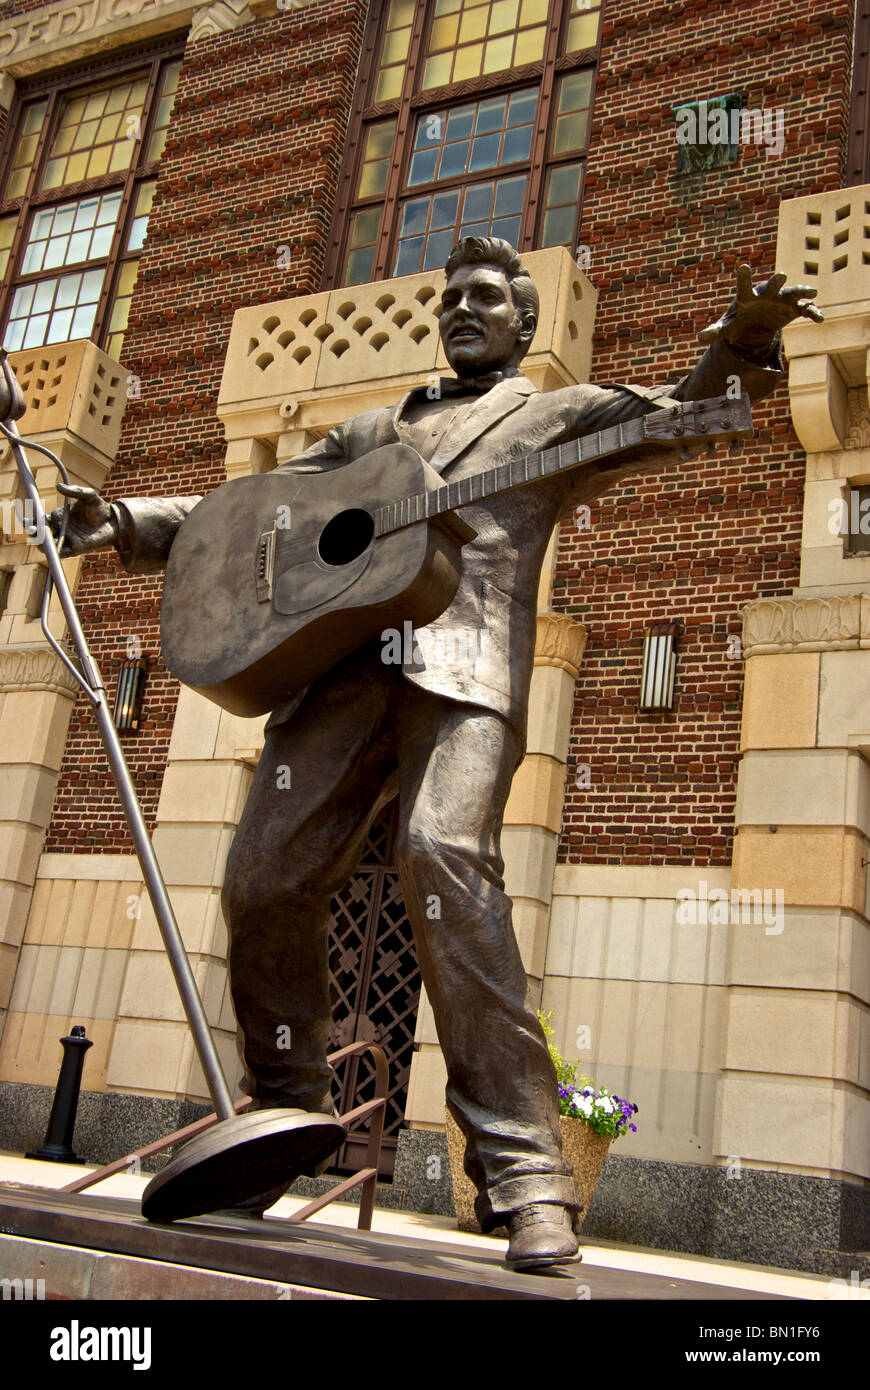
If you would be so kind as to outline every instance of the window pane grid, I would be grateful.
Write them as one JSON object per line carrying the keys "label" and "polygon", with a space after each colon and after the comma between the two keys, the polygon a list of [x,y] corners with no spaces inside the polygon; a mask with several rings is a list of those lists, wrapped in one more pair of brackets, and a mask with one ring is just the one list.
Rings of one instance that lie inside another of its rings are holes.
{"label": "window pane grid", "polygon": [[141,120],[147,87],[147,78],[126,81],[91,94],[66,100],[61,114],[60,123],[52,143],[41,184],[43,191],[110,173],[125,171],[131,164],[136,142],[140,134]]}
{"label": "window pane grid", "polygon": [[598,41],[601,12],[601,0],[571,0],[565,42],[565,53],[577,52],[596,47]]}
{"label": "window pane grid", "polygon": [[134,203],[132,217],[127,235],[125,250],[128,252],[140,250],[144,243],[149,218],[152,208],[156,185],[156,181],[150,181],[140,184]]}
{"label": "window pane grid", "polygon": [[[40,206],[25,202],[20,212],[0,220],[0,272],[12,270],[16,278],[0,289],[8,323],[0,331],[9,349],[30,348],[89,336],[120,352],[156,185],[153,179],[142,181],[140,174],[162,151],[182,64],[181,58],[152,56],[139,61],[127,77],[109,77],[98,89],[90,78],[90,90],[59,83],[55,94],[25,102],[18,117],[6,198],[26,193],[36,164]],[[74,185],[98,177],[104,187],[86,196],[70,198]],[[10,251],[21,228],[21,250],[10,267]],[[44,194],[54,194],[61,200],[47,205]]]}
{"label": "window pane grid", "polygon": [[419,119],[408,178],[409,185],[431,182],[526,160],[530,151],[538,98],[537,88],[528,88],[508,96],[495,97],[464,105],[449,112],[423,116]]}
{"label": "window pane grid", "polygon": [[164,149],[170,120],[174,104],[182,64],[180,60],[166,67],[161,82],[153,127],[149,139],[146,158],[148,162],[161,159]]}
{"label": "window pane grid", "polygon": [[22,286],[16,289],[5,337],[7,349],[12,351],[88,337],[92,329],[105,273],[104,266],[94,270],[75,273]]}
{"label": "window pane grid", "polygon": [[436,7],[426,50],[421,89],[426,90],[540,61],[543,57],[546,37],[547,0],[445,0],[449,8]]}
{"label": "window pane grid", "polygon": [[125,331],[128,324],[130,307],[139,271],[139,257],[123,262],[118,279],[109,327],[109,334],[106,346],[107,353],[116,360],[120,359]]}
{"label": "window pane grid", "polygon": [[397,122],[393,119],[371,125],[368,131],[358,187],[358,196],[362,198],[382,196],[386,188],[391,154]]}
{"label": "window pane grid", "polygon": [[540,243],[541,248],[563,244],[573,251],[575,230],[581,195],[583,166],[581,161],[552,167],[548,176]]}
{"label": "window pane grid", "polygon": [[21,266],[21,275],[29,275],[45,270],[108,256],[121,202],[121,192],[113,192],[102,196],[98,195],[36,212]]}
{"label": "window pane grid", "polygon": [[376,103],[398,98],[401,93],[410,43],[416,0],[392,0],[381,55],[381,62],[376,85],[374,99]]}
{"label": "window pane grid", "polygon": [[10,173],[5,193],[6,198],[18,197],[26,192],[28,180],[37,149],[39,136],[48,106],[47,100],[43,100],[26,109],[21,122],[21,133],[10,166]]}
{"label": "window pane grid", "polygon": [[0,219],[0,277],[5,273],[18,220],[16,215]]}
{"label": "window pane grid", "polygon": [[399,276],[442,267],[458,238],[466,236],[500,236],[516,245],[519,237],[527,180],[524,175],[444,191],[406,201],[403,206],[395,264],[392,274]]}
{"label": "window pane grid", "polygon": [[554,156],[584,149],[587,143],[592,85],[592,70],[586,69],[582,71],[566,74],[560,81],[556,116],[551,152]]}

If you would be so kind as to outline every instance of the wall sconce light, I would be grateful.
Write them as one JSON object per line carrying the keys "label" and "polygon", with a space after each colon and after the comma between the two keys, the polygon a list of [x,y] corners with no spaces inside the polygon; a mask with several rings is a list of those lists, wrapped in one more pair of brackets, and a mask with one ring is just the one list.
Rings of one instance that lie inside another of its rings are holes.
{"label": "wall sconce light", "polygon": [[116,728],[120,731],[138,730],[139,726],[144,688],[147,675],[147,662],[145,658],[125,660],[120,667],[113,717]]}
{"label": "wall sconce light", "polygon": [[651,625],[645,631],[639,712],[656,712],[672,709],[673,705],[677,647],[683,625],[678,621],[669,621]]}

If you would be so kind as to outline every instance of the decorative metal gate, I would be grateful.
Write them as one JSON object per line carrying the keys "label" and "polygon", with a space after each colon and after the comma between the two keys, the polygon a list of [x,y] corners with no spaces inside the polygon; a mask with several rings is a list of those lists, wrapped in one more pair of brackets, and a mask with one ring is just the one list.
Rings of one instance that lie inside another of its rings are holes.
{"label": "decorative metal gate", "polygon": [[[392,1176],[399,1129],[403,1123],[421,982],[410,924],[392,858],[397,806],[396,800],[387,806],[373,826],[359,864],[348,884],[332,901],[330,971],[334,1024],[330,1047],[342,1047],[357,1037],[379,1042],[387,1054],[390,1079],[381,1164],[382,1175]],[[337,1100],[341,1112],[373,1097],[375,1072],[367,1056],[349,1059],[339,1077],[341,1093]],[[355,1131],[354,1126],[333,1167],[356,1172],[365,1156],[367,1119]]]}

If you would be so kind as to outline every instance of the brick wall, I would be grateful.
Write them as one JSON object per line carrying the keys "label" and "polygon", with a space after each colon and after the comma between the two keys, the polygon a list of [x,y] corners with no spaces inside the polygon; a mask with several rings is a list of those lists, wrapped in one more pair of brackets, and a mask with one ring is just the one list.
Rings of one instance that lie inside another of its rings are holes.
{"label": "brick wall", "polygon": [[[753,410],[758,437],[732,459],[726,452],[641,476],[594,504],[589,532],[563,522],[556,573],[555,606],[586,624],[590,634],[577,686],[561,862],[726,864],[730,862],[742,692],[742,662],[728,657],[728,635],[739,634],[741,607],[754,598],[790,591],[798,583],[804,456],[790,427],[787,391],[783,387]],[[758,281],[773,271],[779,201],[842,185],[851,46],[851,5],[822,3],[805,10],[787,0],[636,5],[633,0],[611,0],[607,6],[580,241],[592,247],[590,278],[600,289],[593,380],[653,383],[690,369],[701,351],[696,332],[718,317],[732,295],[736,265],[747,259]],[[785,144],[780,156],[742,145],[735,166],[677,178],[674,104],[740,92],[746,107],[783,109]],[[637,714],[644,627],[647,622],[677,618],[685,623],[673,713]],[[590,787],[576,786],[577,764],[588,764]]]}
{"label": "brick wall", "polygon": [[[104,491],[108,497],[186,494],[208,490],[223,480],[224,443],[216,403],[231,320],[239,306],[309,293],[318,288],[362,33],[365,5],[359,0],[321,0],[298,14],[291,10],[193,45],[184,64],[123,354],[124,365],[141,380],[141,396],[128,404],[118,459]],[[87,633],[111,693],[130,637],[138,636],[150,664],[141,732],[125,740],[128,759],[148,820],[153,823],[179,687],[159,661],[159,579],[125,576],[113,552],[87,561],[77,596]],[[129,848],[129,840],[88,707],[80,700],[74,712],[46,848],[58,850],[113,851]],[[291,247],[292,267],[278,268],[278,246]]]}

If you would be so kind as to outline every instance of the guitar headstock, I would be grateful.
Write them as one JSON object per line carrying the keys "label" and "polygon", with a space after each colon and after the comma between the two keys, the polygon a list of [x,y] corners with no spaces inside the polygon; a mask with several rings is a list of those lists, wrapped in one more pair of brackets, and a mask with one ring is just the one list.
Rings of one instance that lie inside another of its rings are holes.
{"label": "guitar headstock", "polygon": [[680,447],[690,444],[704,445],[727,441],[733,445],[753,435],[750,401],[748,395],[744,394],[735,399],[725,396],[677,403],[672,407],[656,410],[643,417],[645,439]]}

